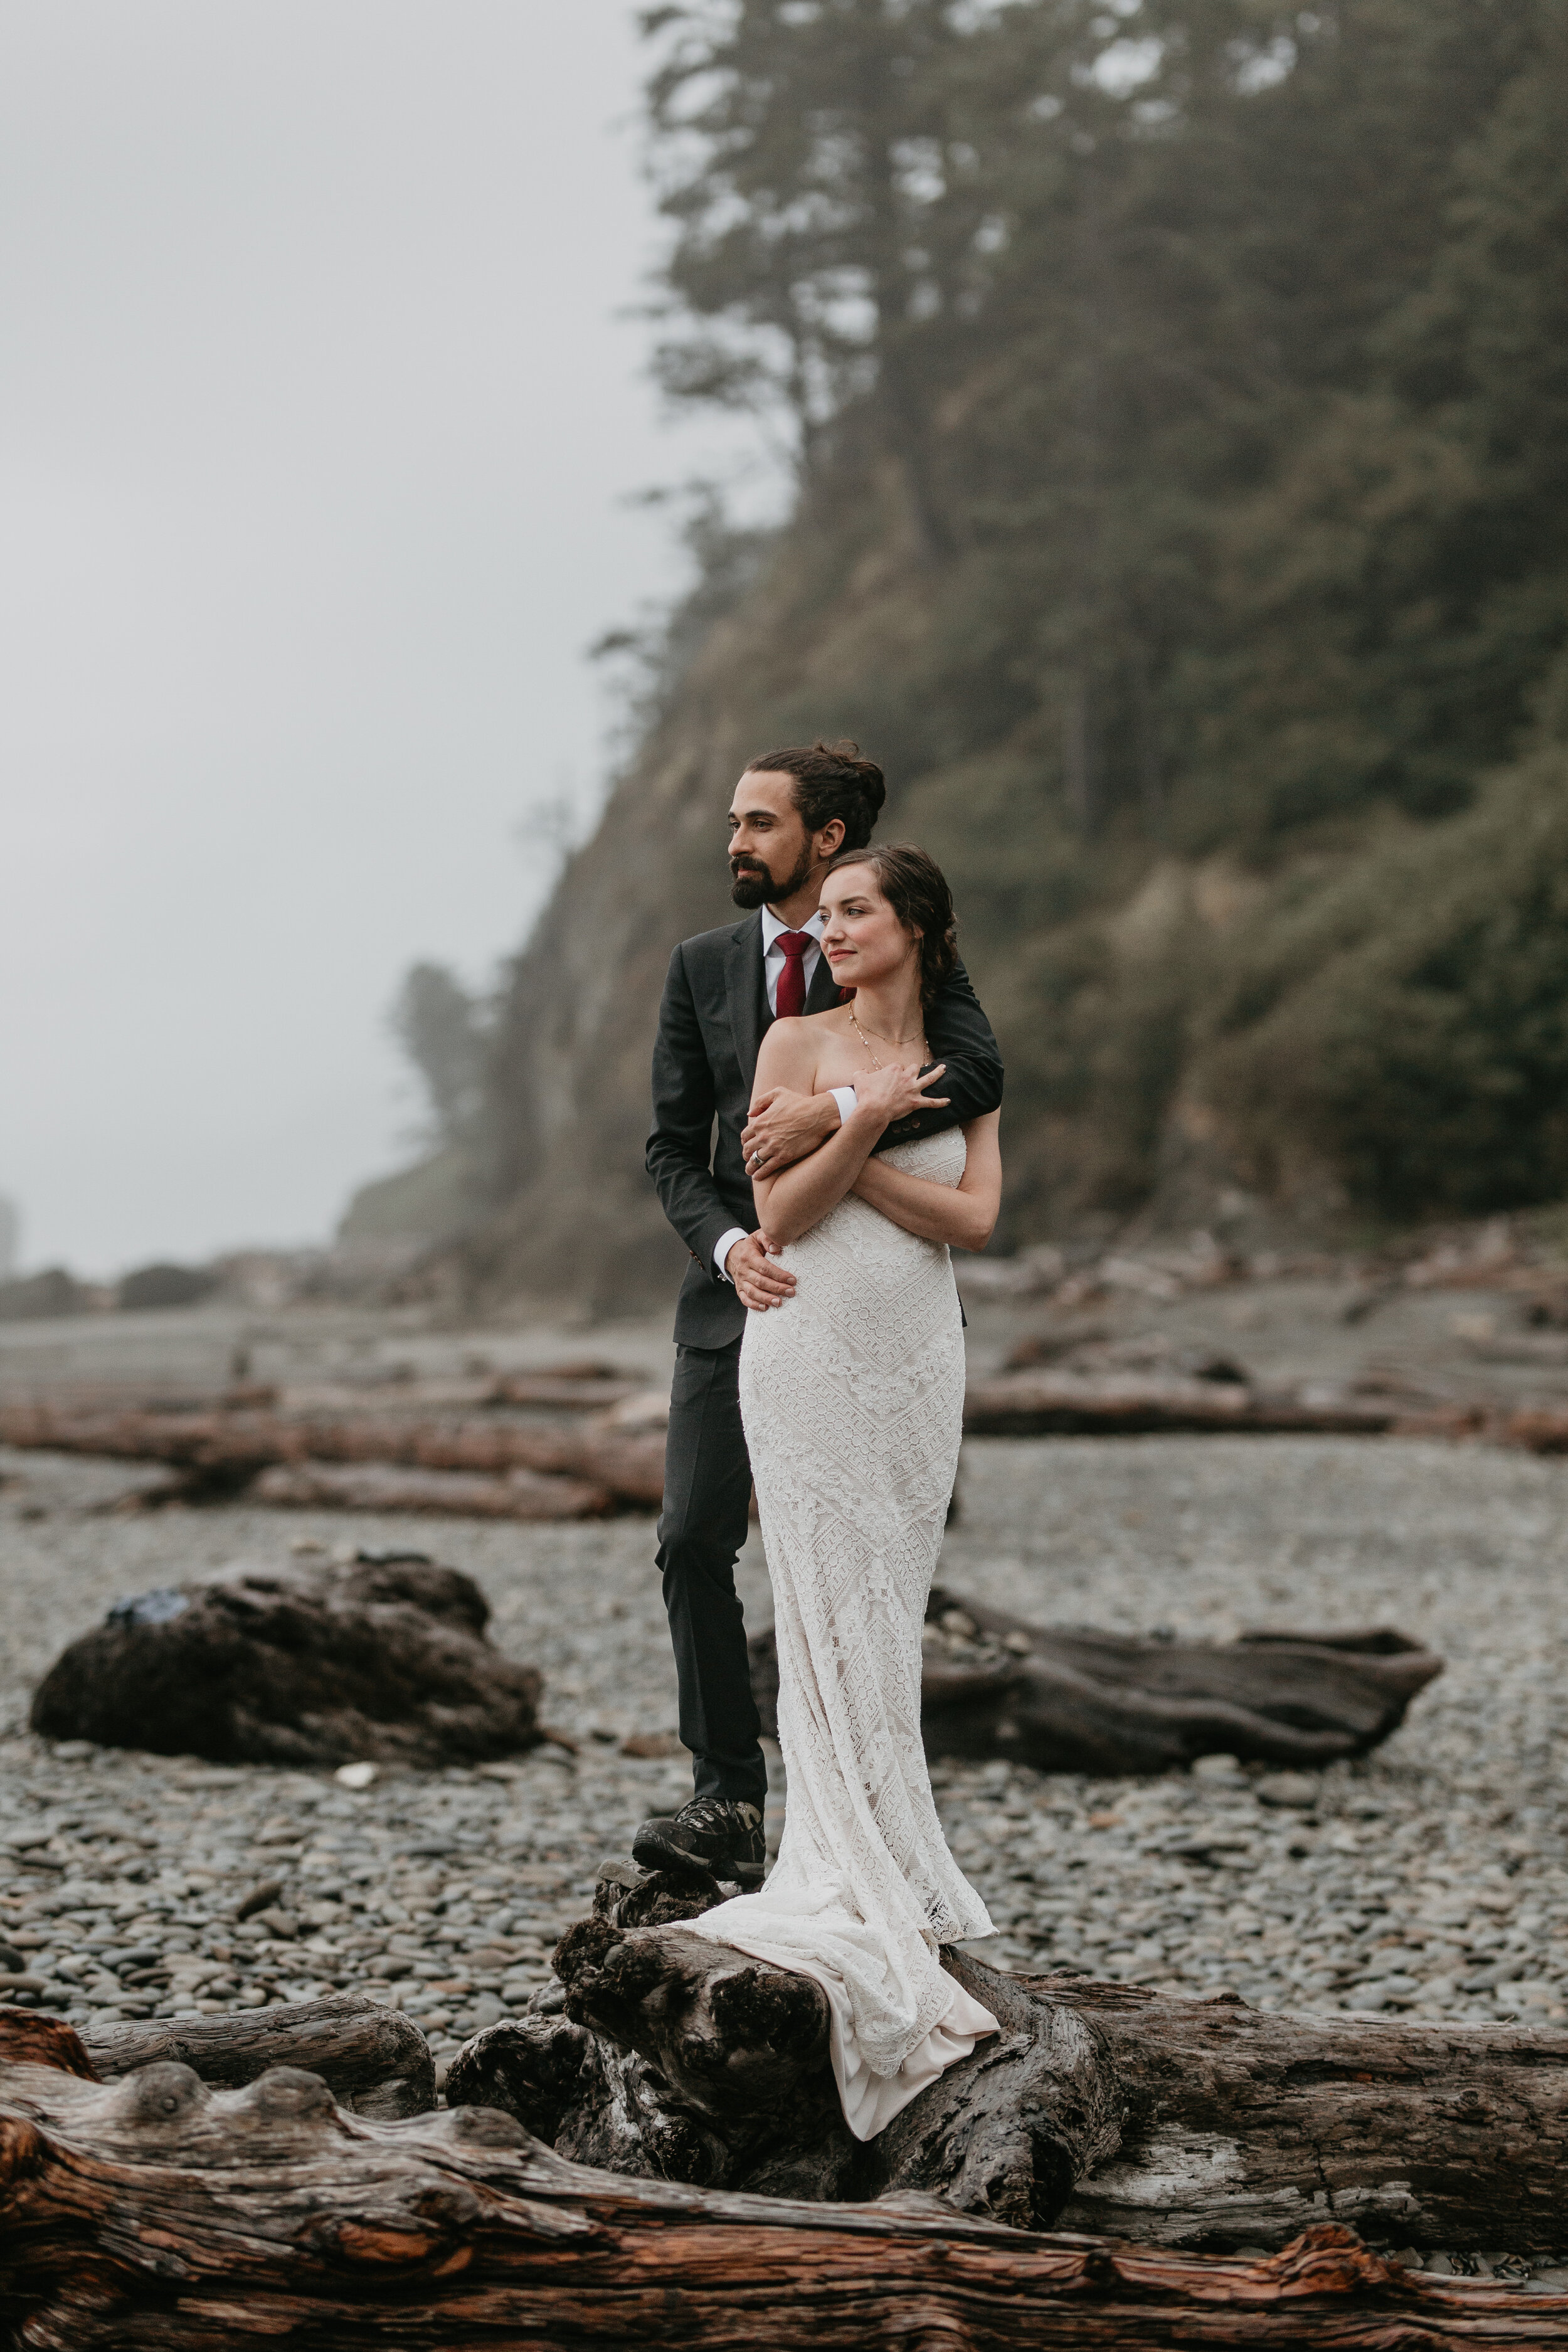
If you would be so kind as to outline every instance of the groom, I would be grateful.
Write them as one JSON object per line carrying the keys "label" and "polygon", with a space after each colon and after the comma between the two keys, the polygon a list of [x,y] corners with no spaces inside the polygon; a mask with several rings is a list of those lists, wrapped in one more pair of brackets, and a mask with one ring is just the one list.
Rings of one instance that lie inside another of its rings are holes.
{"label": "groom", "polygon": [[[881,771],[849,744],[817,744],[761,754],[742,773],[729,811],[731,897],[747,917],[682,942],[670,958],[653,1063],[653,1123],[646,1160],[668,1218],[692,1255],[677,1305],[677,1344],[658,1557],[678,1673],[680,1738],[693,1755],[695,1798],[676,1815],[644,1822],[632,1849],[642,1865],[757,1886],[764,1874],[763,1814],[766,1779],[734,1567],[747,1535],[752,1479],[739,1404],[739,1355],[747,1310],[772,1311],[793,1295],[795,1278],[767,1255],[755,1226],[752,1176],[777,1172],[814,1151],[856,1108],[852,1087],[809,1097],[775,1088],[748,1114],[761,1039],[773,1018],[829,1010],[840,998],[820,948],[820,894],[827,865],[837,851],[867,845],[885,794]],[[946,1066],[931,1107],[888,1128],[878,1149],[966,1122],[999,1107],[1003,1072],[995,1041],[960,963],[930,1012],[926,1031],[933,1057]]]}

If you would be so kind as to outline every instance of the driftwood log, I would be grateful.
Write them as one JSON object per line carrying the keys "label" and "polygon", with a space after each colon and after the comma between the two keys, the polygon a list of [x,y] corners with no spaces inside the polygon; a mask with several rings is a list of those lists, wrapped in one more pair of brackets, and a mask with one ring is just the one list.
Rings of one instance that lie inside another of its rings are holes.
{"label": "driftwood log", "polygon": [[1435,2251],[1477,2246],[1530,2255],[1568,2247],[1568,2032],[1521,2026],[1430,2026],[1252,2011],[1234,1997],[1192,2002],[1121,1985],[1001,1975],[963,1952],[945,1952],[944,1964],[997,2018],[1002,2031],[921,2094],[876,2141],[856,2144],[844,2128],[826,2062],[826,2000],[817,1985],[692,1935],[671,1912],[693,1916],[713,1898],[618,1864],[601,1881],[595,1916],[570,1930],[555,1956],[561,2006],[489,2027],[468,2044],[448,2070],[448,2101],[503,2107],[563,2154],[632,2175],[826,2200],[933,2191],[971,2215],[1024,2229],[1064,2225],[1201,2251],[1284,2245],[1310,2224],[1347,2221],[1389,2244]]}
{"label": "driftwood log", "polygon": [[615,1508],[615,1497],[607,1487],[577,1479],[515,1468],[500,1477],[471,1471],[426,1469],[387,1464],[342,1465],[311,1462],[276,1465],[260,1473],[247,1492],[249,1501],[284,1507],[338,1508],[381,1513],[441,1514],[527,1521],[554,1521],[603,1517]]}
{"label": "driftwood log", "polygon": [[[585,1518],[624,1508],[657,1508],[663,1498],[664,1433],[637,1426],[548,1427],[378,1407],[374,1412],[279,1413],[258,1403],[258,1391],[244,1391],[216,1407],[164,1410],[79,1402],[0,1406],[0,1444],[165,1464],[168,1479],[137,1494],[136,1507],[227,1500],[241,1494],[275,1507],[419,1512],[523,1520]],[[964,1425],[970,1435],[1211,1433],[1472,1436],[1546,1454],[1568,1453],[1568,1413],[1456,1404],[1416,1412],[1391,1399],[1314,1402],[1211,1379],[1173,1380],[1049,1371],[1008,1374],[969,1384]],[[504,1402],[582,1407],[587,1390],[621,1392],[624,1384],[560,1378],[506,1381]]]}
{"label": "driftwood log", "polygon": [[[1298,1633],[1252,1632],[1229,1643],[1136,1639],[1080,1629],[1043,1628],[935,1586],[929,1599],[922,1675],[922,1732],[931,1756],[1005,1757],[1046,1770],[1106,1774],[1158,1772],[1215,1752],[1300,1769],[1365,1753],[1396,1729],[1412,1697],[1442,1670],[1442,1659],[1391,1629]],[[751,1638],[752,1690],[770,1737],[776,1731],[777,1659],[770,1628]]]}
{"label": "driftwood log", "polygon": [[[344,1992],[305,2002],[276,2005],[252,2011],[89,2027],[79,2038],[93,2070],[102,2079],[117,2078],[157,2063],[187,2065],[209,2085],[235,2089],[282,2063],[320,2075],[341,2105],[374,2118],[391,2120],[432,2110],[436,2103],[434,2063],[426,2037],[410,2018],[363,1995]],[[14,2012],[4,2030],[15,2040],[32,2027],[58,2031],[58,2021],[17,2018]]]}
{"label": "driftwood log", "polygon": [[1270,1392],[1228,1380],[1046,1370],[1011,1372],[968,1383],[963,1426],[970,1435],[1293,1434],[1460,1436],[1482,1432],[1506,1444],[1510,1415],[1464,1403],[1412,1412],[1408,1400],[1345,1398],[1319,1402],[1292,1391]]}
{"label": "driftwood log", "polygon": [[[192,1500],[232,1497],[273,1466],[324,1463],[396,1465],[426,1471],[477,1474],[500,1483],[518,1470],[604,1490],[605,1506],[655,1506],[662,1499],[664,1433],[525,1425],[489,1419],[437,1419],[400,1416],[389,1409],[374,1414],[289,1416],[248,1410],[162,1412],[134,1409],[93,1411],[31,1404],[0,1407],[0,1444],[164,1464],[181,1477],[176,1492]],[[563,1493],[563,1517],[581,1516],[581,1495]]]}
{"label": "driftwood log", "polygon": [[505,1758],[537,1743],[541,1675],[499,1653],[484,1636],[489,1608],[477,1584],[463,1573],[408,1554],[267,1574],[254,1570],[211,1582],[164,1588],[114,1605],[104,1623],[68,1646],[40,1684],[31,1706],[31,1728],[45,1736],[233,1762],[318,1765],[367,1759],[428,1767]]}
{"label": "driftwood log", "polygon": [[68,2027],[30,2020],[21,2048],[0,2021],[0,2323],[26,2352],[220,2352],[286,2339],[300,2352],[458,2352],[524,2344],[553,2352],[626,2352],[626,2347],[774,2347],[783,2352],[857,2352],[883,2342],[921,2352],[1013,2352],[1013,2347],[1330,2347],[1344,2352],[1406,2352],[1438,2345],[1568,2347],[1568,2298],[1407,2273],[1335,2225],[1311,2229],[1275,2257],[1219,2259],[1074,2236],[1003,2231],[921,2194],[845,2206],[702,2190],[660,2179],[619,2178],[563,2160],[495,2108],[465,2107],[388,2124],[342,2111],[317,2074],[280,2066],[239,2090],[214,2090],[184,2064],[158,2063],[105,2086]]}

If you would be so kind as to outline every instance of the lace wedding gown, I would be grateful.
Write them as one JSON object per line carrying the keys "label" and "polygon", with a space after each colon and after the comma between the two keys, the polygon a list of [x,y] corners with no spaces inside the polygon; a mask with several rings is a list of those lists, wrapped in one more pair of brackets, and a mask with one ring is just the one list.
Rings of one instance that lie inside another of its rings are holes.
{"label": "lace wedding gown", "polygon": [[[851,2131],[867,2140],[997,2022],[939,1966],[937,1946],[994,1933],[987,1911],[949,1853],[935,1811],[921,1735],[921,1635],[958,1461],[965,1378],[961,1316],[948,1250],[912,1236],[851,1195],[781,1255],[798,1288],[785,1306],[749,1316],[741,1353],[741,1401],[774,1601],[779,1667],[778,1736],[787,1772],[786,1820],[778,1861],[763,1891],[727,1902],[689,1923],[696,1932],[820,1981],[830,2000],[832,2062]],[[967,1154],[957,1129],[889,1150],[886,1164],[948,1185],[959,1183]]]}

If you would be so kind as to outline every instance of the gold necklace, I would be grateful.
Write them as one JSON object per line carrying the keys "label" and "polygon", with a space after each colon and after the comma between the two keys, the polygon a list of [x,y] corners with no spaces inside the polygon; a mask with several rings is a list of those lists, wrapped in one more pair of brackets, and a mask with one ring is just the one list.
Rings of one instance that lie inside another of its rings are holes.
{"label": "gold necklace", "polygon": [[[885,1066],[872,1050],[868,1034],[861,1027],[852,1003],[849,1008],[851,1022],[858,1036],[868,1054],[873,1069],[879,1070]],[[886,1039],[880,1033],[871,1032],[869,1035],[878,1037],[879,1041],[891,1044],[897,1046],[918,1038],[924,1047],[925,1042],[923,1031],[912,1034],[911,1038]]]}

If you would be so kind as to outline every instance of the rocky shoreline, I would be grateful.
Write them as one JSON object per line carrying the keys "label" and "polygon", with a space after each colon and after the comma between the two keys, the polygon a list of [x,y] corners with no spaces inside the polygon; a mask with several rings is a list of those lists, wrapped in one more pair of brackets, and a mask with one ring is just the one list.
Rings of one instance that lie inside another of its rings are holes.
{"label": "rocky shoreline", "polygon": [[[942,1572],[980,1597],[1048,1620],[1225,1637],[1246,1624],[1397,1623],[1427,1638],[1450,1663],[1385,1750],[1317,1776],[1255,1772],[1213,1758],[1191,1774],[1114,1782],[947,1761],[933,1770],[945,1826],[999,1928],[986,1956],[1017,1969],[1070,1968],[1202,1997],[1230,1991],[1257,2005],[1493,2020],[1568,2017],[1568,1828],[1561,1798],[1568,1613],[1563,1576],[1564,1465],[1432,1444],[1289,1440],[985,1441],[970,1446]],[[287,1559],[289,1545],[409,1541],[405,1523],[323,1517],[320,1526],[238,1507],[117,1516],[128,1474],[110,1465],[14,1454],[1,1460],[0,1517],[12,1604],[5,1629],[0,1810],[0,1994],[84,2022],[238,2009],[350,1988],[400,2006],[428,2033],[440,2067],[465,2036],[519,2005],[546,1977],[555,1937],[585,1907],[600,1861],[624,1852],[635,1820],[689,1789],[647,1518],[531,1529],[458,1521],[439,1529],[438,1551],[485,1587],[500,1645],[545,1672],[544,1719],[567,1740],[478,1770],[300,1772],[47,1744],[22,1731],[27,1687],[59,1646],[122,1595],[234,1561]],[[766,1622],[765,1578],[755,1538],[742,1566],[750,1621]]]}

